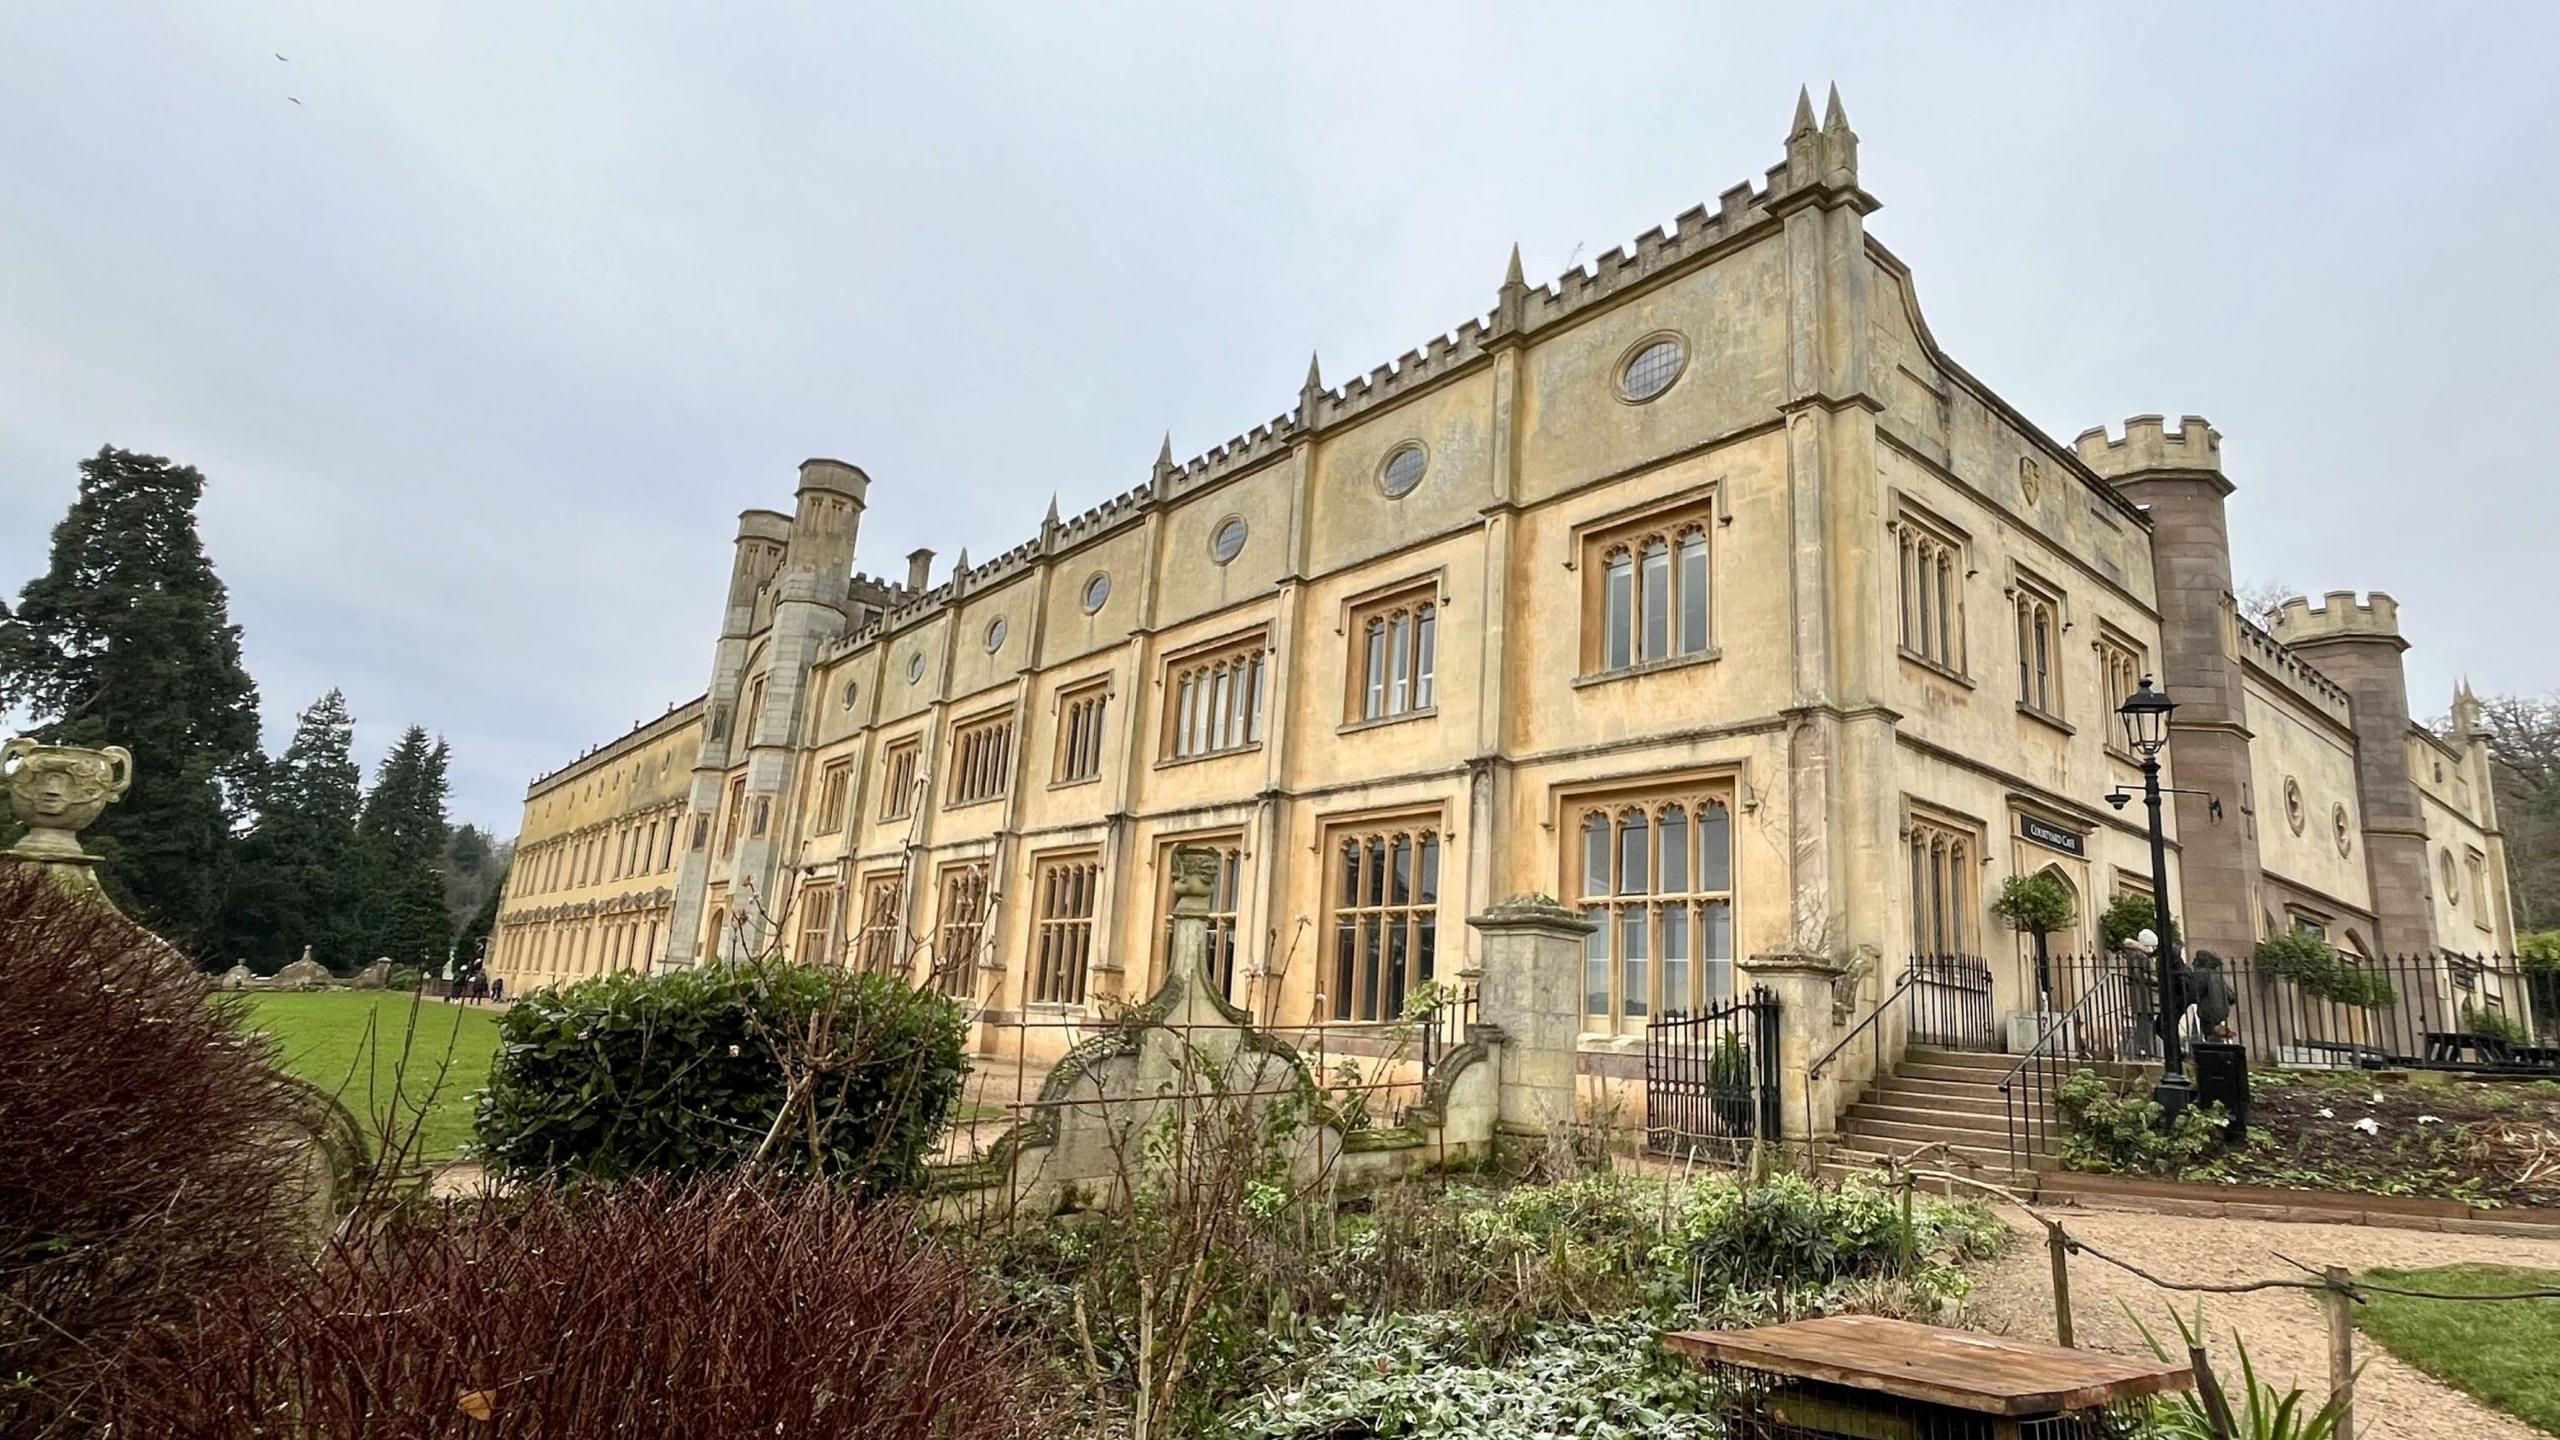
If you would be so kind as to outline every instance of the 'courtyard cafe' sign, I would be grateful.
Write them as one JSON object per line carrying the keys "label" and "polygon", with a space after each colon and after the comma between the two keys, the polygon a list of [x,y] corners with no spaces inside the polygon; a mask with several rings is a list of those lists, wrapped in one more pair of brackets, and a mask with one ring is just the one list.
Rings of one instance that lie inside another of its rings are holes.
{"label": "'courtyard cafe' sign", "polygon": [[2085,857],[2085,843],[2082,836],[2074,832],[2027,815],[2020,815],[2019,824],[2022,838],[2076,857]]}

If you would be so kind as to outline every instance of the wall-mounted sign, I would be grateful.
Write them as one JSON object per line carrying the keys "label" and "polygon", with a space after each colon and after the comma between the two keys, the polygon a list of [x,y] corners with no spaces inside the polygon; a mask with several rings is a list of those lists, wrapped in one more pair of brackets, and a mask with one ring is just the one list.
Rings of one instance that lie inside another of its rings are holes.
{"label": "wall-mounted sign", "polygon": [[2079,833],[2021,814],[2019,824],[2021,838],[2076,857],[2085,857],[2085,840]]}

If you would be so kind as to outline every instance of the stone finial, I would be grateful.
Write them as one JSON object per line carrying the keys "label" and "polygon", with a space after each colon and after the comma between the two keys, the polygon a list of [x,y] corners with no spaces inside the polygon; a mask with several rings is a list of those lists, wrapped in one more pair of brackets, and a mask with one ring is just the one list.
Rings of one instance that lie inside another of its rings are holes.
{"label": "stone finial", "polygon": [[1525,281],[1520,249],[1516,241],[1511,249],[1504,279],[1498,291],[1489,331],[1494,336],[1516,335],[1524,327],[1530,290]]}
{"label": "stone finial", "polygon": [[1170,893],[1172,913],[1178,917],[1207,916],[1219,863],[1219,853],[1204,846],[1176,846],[1171,855]]}
{"label": "stone finial", "polygon": [[1169,429],[1163,437],[1158,456],[1154,463],[1152,474],[1153,482],[1160,494],[1175,472]]}
{"label": "stone finial", "polygon": [[1853,187],[1857,184],[1857,136],[1847,120],[1836,82],[1830,87],[1822,130],[1822,148],[1825,162],[1823,176],[1825,184]]}
{"label": "stone finial", "polygon": [[1801,86],[1790,129],[1785,141],[1785,161],[1771,172],[1773,193],[1785,193],[1818,183],[1825,169],[1823,137],[1817,122],[1809,90]]}
{"label": "stone finial", "polygon": [[1317,408],[1323,397],[1325,388],[1321,375],[1319,355],[1311,350],[1309,366],[1301,388],[1297,413],[1295,418],[1297,426],[1302,429],[1314,428],[1317,418]]}
{"label": "stone finial", "polygon": [[76,838],[104,809],[127,794],[134,776],[131,752],[115,745],[96,749],[45,744],[20,736],[0,747],[0,777],[4,777],[14,813],[26,832],[4,855],[13,859],[42,862],[95,863]]}
{"label": "stone finial", "polygon": [[2486,733],[2483,706],[2465,677],[2458,684],[2451,710],[2452,727],[2456,738],[2467,739]]}

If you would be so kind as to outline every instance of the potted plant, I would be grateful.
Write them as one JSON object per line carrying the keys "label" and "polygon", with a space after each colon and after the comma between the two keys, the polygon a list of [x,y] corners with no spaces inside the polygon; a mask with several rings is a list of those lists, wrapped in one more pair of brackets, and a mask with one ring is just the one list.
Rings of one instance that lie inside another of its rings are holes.
{"label": "potted plant", "polygon": [[1749,1051],[1738,1035],[1728,1032],[1720,1038],[1709,1064],[1709,1078],[1715,1112],[1729,1135],[1746,1136],[1754,1133],[1757,1108]]}
{"label": "potted plant", "polygon": [[[2101,945],[2109,951],[2118,950],[2142,931],[2156,927],[2156,907],[2151,896],[2129,892],[2119,896],[2102,911],[2098,922]],[[2174,944],[2178,937],[2177,925],[2173,917],[2168,935],[2159,938]]]}
{"label": "potted plant", "polygon": [[2051,1020],[2052,977],[2049,950],[2049,933],[2068,927],[2077,918],[2072,892],[2062,879],[2049,870],[2006,879],[1990,908],[1993,915],[2015,932],[2033,936],[2035,963],[2033,1005],[2028,1013],[2008,1016],[2009,1052],[2022,1054],[2032,1049]]}

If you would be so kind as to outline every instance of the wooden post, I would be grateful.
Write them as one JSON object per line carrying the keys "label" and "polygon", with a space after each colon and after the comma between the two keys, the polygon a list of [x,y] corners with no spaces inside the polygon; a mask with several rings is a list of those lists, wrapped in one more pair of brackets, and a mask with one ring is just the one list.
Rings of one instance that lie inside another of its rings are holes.
{"label": "wooden post", "polygon": [[2332,1403],[2336,1408],[2335,1435],[2353,1437],[2353,1392],[2354,1382],[2352,1302],[2349,1271],[2333,1265],[2323,1271],[2328,1286],[2321,1295],[2329,1329],[2329,1378]]}
{"label": "wooden post", "polygon": [[2054,1300],[2056,1343],[2063,1348],[2076,1348],[2067,1267],[2067,1242],[2064,1230],[2059,1222],[2047,1222],[2048,1244]]}
{"label": "wooden post", "polygon": [[1900,1255],[1901,1276],[1907,1280],[1914,1274],[1916,1259],[1915,1200],[1917,1177],[1906,1169],[1902,1177]]}

